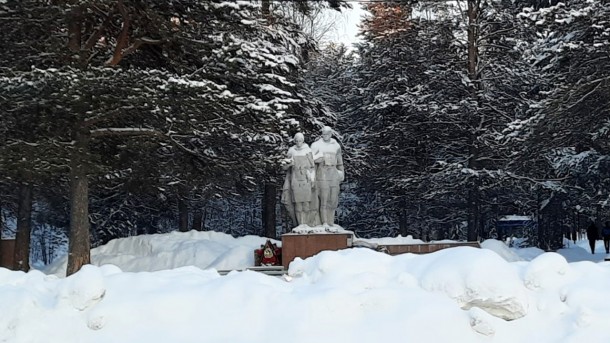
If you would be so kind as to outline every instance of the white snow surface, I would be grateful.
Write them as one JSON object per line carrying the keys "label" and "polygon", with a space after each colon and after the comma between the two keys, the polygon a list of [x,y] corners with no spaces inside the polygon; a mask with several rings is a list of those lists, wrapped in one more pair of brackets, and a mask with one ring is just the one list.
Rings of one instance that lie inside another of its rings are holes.
{"label": "white snow surface", "polygon": [[528,216],[516,215],[507,215],[500,218],[499,221],[523,221],[532,220],[532,217]]}
{"label": "white snow surface", "polygon": [[[62,277],[65,261],[59,261],[43,272],[35,270],[25,273],[0,268],[0,342],[209,342],[254,343],[275,340],[298,343],[377,342],[391,341],[420,342],[610,342],[610,262],[602,262],[605,256],[600,241],[595,254],[588,252],[587,241],[579,241],[556,253],[545,253],[540,250],[513,249],[498,241],[489,240],[482,243],[482,248],[458,247],[423,255],[407,254],[391,256],[365,248],[325,251],[305,260],[297,258],[283,277],[268,276],[254,271],[233,271],[221,277],[217,269],[243,269],[253,264],[253,253],[267,238],[252,236],[234,238],[221,232],[192,232],[159,234],[119,239],[92,250],[92,263],[70,277]],[[368,242],[391,244],[392,238]],[[396,244],[416,241],[399,238]]]}

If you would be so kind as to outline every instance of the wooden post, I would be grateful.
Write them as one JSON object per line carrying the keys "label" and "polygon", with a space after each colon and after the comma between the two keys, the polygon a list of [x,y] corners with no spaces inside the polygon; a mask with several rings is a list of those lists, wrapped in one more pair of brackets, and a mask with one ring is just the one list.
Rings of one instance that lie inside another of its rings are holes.
{"label": "wooden post", "polygon": [[14,257],[15,239],[0,239],[0,267],[1,267],[13,270],[14,266]]}

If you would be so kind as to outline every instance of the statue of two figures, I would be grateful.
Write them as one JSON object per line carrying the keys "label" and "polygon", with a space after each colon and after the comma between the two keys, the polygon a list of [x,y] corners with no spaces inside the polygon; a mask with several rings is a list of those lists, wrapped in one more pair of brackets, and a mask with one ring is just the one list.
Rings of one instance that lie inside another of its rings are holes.
{"label": "statue of two figures", "polygon": [[295,145],[289,148],[287,158],[282,161],[282,167],[286,172],[286,178],[283,186],[282,201],[293,222],[297,224],[297,228],[323,226],[328,229],[334,225],[335,214],[338,204],[340,182],[344,181],[344,171],[340,145],[332,137],[332,129],[326,125],[322,130],[322,137],[315,142],[310,147],[305,143],[303,134],[297,133],[294,137]]}

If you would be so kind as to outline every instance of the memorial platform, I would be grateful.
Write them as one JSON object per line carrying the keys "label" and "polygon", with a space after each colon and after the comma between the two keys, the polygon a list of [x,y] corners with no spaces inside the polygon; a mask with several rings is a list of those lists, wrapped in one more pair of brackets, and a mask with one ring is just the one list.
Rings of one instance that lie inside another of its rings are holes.
{"label": "memorial platform", "polygon": [[345,230],[335,232],[289,233],[282,235],[282,264],[285,269],[288,269],[289,264],[297,257],[304,259],[313,256],[322,251],[327,250],[338,250],[355,247],[367,248],[393,255],[408,253],[423,254],[430,253],[444,249],[463,246],[480,248],[480,244],[476,241],[466,242],[435,242],[416,244],[374,244],[359,240],[355,240],[353,232]]}
{"label": "memorial platform", "polygon": [[297,257],[304,259],[313,256],[322,251],[327,250],[338,250],[352,247],[353,237],[353,233],[349,232],[340,232],[338,233],[313,233],[309,234],[293,233],[289,233],[282,235],[282,265],[287,269],[290,263]]}

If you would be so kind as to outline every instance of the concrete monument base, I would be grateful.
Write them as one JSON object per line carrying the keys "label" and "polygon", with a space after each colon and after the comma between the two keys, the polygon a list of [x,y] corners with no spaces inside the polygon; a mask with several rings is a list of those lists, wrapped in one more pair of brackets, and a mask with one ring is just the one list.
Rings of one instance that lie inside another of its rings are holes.
{"label": "concrete monument base", "polygon": [[304,233],[289,233],[282,235],[282,264],[286,270],[290,263],[297,257],[304,259],[313,256],[322,251],[327,250],[331,250],[335,251],[352,247],[353,238],[354,236],[351,231],[343,230],[339,232],[324,232]]}

